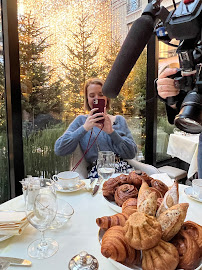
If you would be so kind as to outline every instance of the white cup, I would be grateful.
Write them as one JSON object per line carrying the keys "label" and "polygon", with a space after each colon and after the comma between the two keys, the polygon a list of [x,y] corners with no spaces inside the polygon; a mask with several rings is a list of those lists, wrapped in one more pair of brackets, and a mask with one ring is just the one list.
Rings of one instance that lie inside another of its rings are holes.
{"label": "white cup", "polygon": [[202,179],[196,179],[192,180],[193,193],[198,199],[202,200]]}
{"label": "white cup", "polygon": [[67,171],[63,171],[65,172],[61,172],[56,175],[53,175],[53,180],[58,181],[59,185],[60,185],[64,188],[72,188],[76,186],[79,182],[80,178],[79,179],[79,174],[77,172]]}

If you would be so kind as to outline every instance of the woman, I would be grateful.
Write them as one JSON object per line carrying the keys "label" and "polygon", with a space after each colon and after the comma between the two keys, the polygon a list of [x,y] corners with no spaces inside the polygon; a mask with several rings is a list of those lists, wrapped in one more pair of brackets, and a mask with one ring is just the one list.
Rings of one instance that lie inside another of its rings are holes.
{"label": "woman", "polygon": [[[75,150],[79,143],[81,148],[84,154],[86,149],[90,149],[86,152],[85,158],[92,166],[97,159],[98,155],[98,151],[113,151],[117,155],[124,159],[130,159],[134,158],[137,152],[137,147],[134,141],[130,131],[128,128],[125,118],[119,115],[116,116],[110,115],[107,112],[110,106],[110,100],[102,94],[102,89],[104,82],[103,80],[97,78],[93,78],[86,81],[84,88],[84,103],[85,109],[89,111],[89,115],[79,115],[70,125],[63,135],[59,138],[57,140],[55,144],[55,151],[56,155],[62,156],[70,154]],[[105,99],[105,104],[104,113],[95,113],[99,109],[95,108],[93,110],[93,103],[94,99]],[[104,124],[98,123],[96,122],[104,118]],[[93,146],[92,144],[95,139],[98,134],[97,138]],[[100,133],[98,136],[99,131]]]}

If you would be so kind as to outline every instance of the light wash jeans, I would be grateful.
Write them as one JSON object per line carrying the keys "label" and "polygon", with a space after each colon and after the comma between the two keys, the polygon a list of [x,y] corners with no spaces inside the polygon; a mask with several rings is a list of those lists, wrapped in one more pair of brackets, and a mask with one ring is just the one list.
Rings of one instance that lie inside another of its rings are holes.
{"label": "light wash jeans", "polygon": [[199,141],[198,152],[198,178],[201,179],[202,179],[202,132],[199,137]]}

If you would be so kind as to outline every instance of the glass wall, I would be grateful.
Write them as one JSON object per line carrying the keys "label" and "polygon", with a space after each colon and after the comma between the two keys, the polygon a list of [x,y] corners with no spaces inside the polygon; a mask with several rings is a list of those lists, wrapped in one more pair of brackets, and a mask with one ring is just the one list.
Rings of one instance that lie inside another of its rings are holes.
{"label": "glass wall", "polygon": [[[159,100],[158,101],[158,110],[157,117],[158,115],[157,130],[157,162],[160,161],[166,160],[167,159],[171,157],[167,154],[167,148],[168,144],[169,136],[173,131],[174,125],[169,124],[166,113],[165,104]],[[176,48],[171,46],[166,45],[165,43],[159,42],[159,75],[165,68],[170,67],[178,67],[179,65],[178,61],[178,57],[176,53]],[[177,44],[177,41],[174,43]]]}
{"label": "glass wall", "polygon": [[[48,177],[60,171],[68,170],[71,157],[57,157],[54,153],[54,144],[56,140],[65,130],[69,124],[78,114],[85,113],[83,107],[83,87],[85,80],[91,77],[99,77],[105,79],[119,51],[123,37],[120,26],[124,22],[112,8],[110,0],[100,1],[89,0],[85,1],[60,1],[18,0],[18,12],[20,63],[20,72],[22,96],[23,132],[25,174],[38,176],[42,175]],[[112,100],[112,108],[109,113],[125,115],[126,119],[139,148],[138,159],[143,159],[145,139],[145,113],[146,73],[146,49],[129,76],[118,98]],[[124,8],[126,9],[126,2]]]}
{"label": "glass wall", "polygon": [[5,91],[5,87],[4,68],[3,49],[3,45],[2,24],[2,19],[0,15],[0,203],[1,203],[9,199],[10,195],[10,186],[8,178],[8,158],[7,135],[6,114],[6,108]]}

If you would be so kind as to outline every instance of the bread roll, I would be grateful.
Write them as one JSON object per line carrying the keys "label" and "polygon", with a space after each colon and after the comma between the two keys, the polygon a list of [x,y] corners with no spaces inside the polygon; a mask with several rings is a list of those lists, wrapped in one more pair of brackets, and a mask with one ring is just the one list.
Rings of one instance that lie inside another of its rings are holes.
{"label": "bread roll", "polygon": [[157,217],[157,221],[160,223],[162,230],[162,239],[166,241],[168,241],[170,240],[178,233],[182,226],[184,222],[189,204],[187,203],[182,203],[173,206],[161,214],[159,215],[161,216]]}
{"label": "bread roll", "polygon": [[177,250],[173,244],[161,240],[160,241],[157,246],[154,247],[150,249],[143,251],[142,256],[142,269],[145,270],[175,270],[179,262],[179,255]]}
{"label": "bread roll", "polygon": [[153,192],[149,194],[147,198],[141,202],[142,203],[138,205],[137,209],[138,211],[146,214],[150,216],[155,216],[157,207],[157,194],[154,192]]}
{"label": "bread roll", "polygon": [[143,213],[137,212],[136,212],[129,216],[129,217],[125,224],[124,229],[125,238],[130,246],[138,250],[143,250],[151,248],[157,245],[160,240],[162,235],[161,226],[153,216],[149,216]]}

